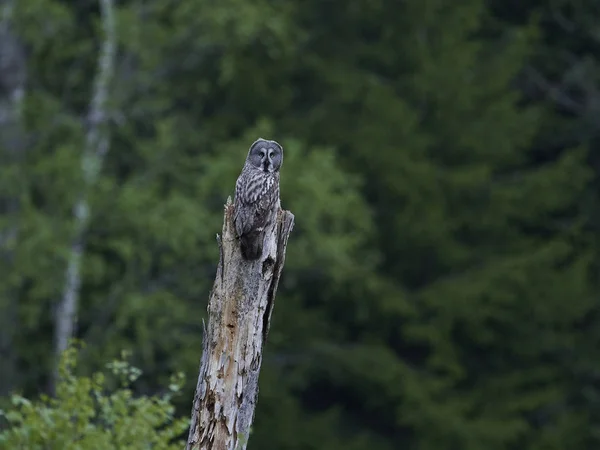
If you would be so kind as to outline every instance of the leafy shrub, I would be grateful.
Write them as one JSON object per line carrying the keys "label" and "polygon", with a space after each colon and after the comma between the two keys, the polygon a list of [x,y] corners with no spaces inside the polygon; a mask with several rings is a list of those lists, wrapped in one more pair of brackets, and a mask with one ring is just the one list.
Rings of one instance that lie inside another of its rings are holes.
{"label": "leafy shrub", "polygon": [[189,420],[174,417],[174,407],[170,401],[180,390],[183,380],[183,374],[173,376],[165,394],[152,396],[134,396],[131,386],[142,373],[127,362],[128,355],[124,352],[120,359],[107,364],[108,373],[95,373],[92,377],[76,376],[74,372],[77,364],[77,349],[70,347],[64,354],[60,366],[60,379],[56,386],[56,398],[42,396],[38,401],[32,401],[17,395],[12,396],[12,407],[6,411],[0,411],[0,416],[8,422],[8,427],[0,433],[0,448],[15,450],[96,450],[136,450],[140,449],[167,450],[183,448],[183,443],[177,440],[188,426]]}

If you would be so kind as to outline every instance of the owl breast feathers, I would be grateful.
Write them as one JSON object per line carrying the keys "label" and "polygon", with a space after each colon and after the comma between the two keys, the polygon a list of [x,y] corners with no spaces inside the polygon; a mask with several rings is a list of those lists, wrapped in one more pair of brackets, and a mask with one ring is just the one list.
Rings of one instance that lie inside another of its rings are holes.
{"label": "owl breast feathers", "polygon": [[248,260],[257,260],[262,254],[265,229],[275,221],[280,206],[279,187],[279,170],[282,164],[283,150],[281,146],[274,141],[258,139],[251,147],[241,173],[237,180],[234,204],[234,219],[236,231],[239,238],[242,256]]}

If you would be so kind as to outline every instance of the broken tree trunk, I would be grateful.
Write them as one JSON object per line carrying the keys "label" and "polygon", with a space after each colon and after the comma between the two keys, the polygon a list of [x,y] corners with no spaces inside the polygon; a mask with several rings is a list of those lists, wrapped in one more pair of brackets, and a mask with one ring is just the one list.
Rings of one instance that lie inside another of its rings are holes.
{"label": "broken tree trunk", "polygon": [[269,328],[270,320],[280,276],[283,268],[288,238],[294,223],[294,216],[290,211],[279,210],[277,222],[266,229],[262,256],[257,261],[246,261],[242,257],[233,222],[234,207],[229,198],[225,207],[224,222],[221,238],[217,237],[220,249],[220,257],[215,280],[208,304],[208,329],[204,329],[202,358],[192,411],[191,423],[186,450],[245,450],[258,396],[258,381],[263,349]]}

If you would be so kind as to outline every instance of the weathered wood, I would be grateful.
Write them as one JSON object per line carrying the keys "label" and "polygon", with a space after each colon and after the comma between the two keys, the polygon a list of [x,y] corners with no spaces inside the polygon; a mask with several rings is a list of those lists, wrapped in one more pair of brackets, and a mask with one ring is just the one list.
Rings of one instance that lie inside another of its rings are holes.
{"label": "weathered wood", "polygon": [[262,257],[255,261],[246,261],[242,257],[233,222],[233,207],[230,197],[225,206],[224,223],[221,237],[217,239],[220,247],[220,257],[215,280],[208,304],[208,328],[204,330],[203,350],[193,407],[187,450],[245,450],[258,396],[258,381],[263,349],[269,328],[276,293],[281,273],[284,265],[287,241],[294,223],[292,212],[280,210],[277,221],[266,230]]}

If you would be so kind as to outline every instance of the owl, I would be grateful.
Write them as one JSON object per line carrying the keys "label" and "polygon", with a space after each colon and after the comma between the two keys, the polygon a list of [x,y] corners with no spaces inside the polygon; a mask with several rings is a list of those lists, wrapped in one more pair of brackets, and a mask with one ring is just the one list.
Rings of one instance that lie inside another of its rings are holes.
{"label": "owl", "polygon": [[283,147],[276,142],[260,138],[251,145],[243,168],[237,180],[234,201],[234,221],[237,234],[240,240],[241,252],[244,259],[249,260],[256,260],[262,256],[264,231],[276,218],[280,205],[280,190],[279,186],[280,170],[283,160]]}

